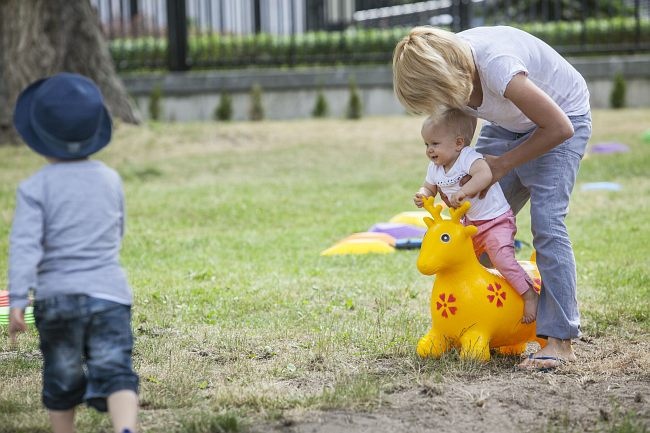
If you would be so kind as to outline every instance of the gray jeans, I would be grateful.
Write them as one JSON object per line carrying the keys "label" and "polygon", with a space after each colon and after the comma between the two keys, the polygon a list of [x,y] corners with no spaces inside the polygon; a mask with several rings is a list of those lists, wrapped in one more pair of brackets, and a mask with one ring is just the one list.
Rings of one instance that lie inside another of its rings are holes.
{"label": "gray jeans", "polygon": [[[530,199],[531,225],[538,266],[542,279],[542,290],[539,302],[536,327],[537,336],[567,339],[580,337],[580,319],[576,291],[577,284],[575,259],[565,223],[571,193],[575,183],[580,163],[591,134],[591,114],[570,117],[575,132],[573,137],[537,158],[517,167],[499,181],[503,191],[514,212],[518,213]],[[532,131],[523,134],[515,133],[486,122],[480,132],[476,148],[479,153],[498,156],[518,146],[528,138]]]}

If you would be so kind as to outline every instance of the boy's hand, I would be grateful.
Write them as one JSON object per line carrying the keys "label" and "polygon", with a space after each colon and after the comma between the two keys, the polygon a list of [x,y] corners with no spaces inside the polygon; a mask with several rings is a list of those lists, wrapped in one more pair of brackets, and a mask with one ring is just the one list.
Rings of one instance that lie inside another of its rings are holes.
{"label": "boy's hand", "polygon": [[24,310],[16,308],[10,308],[9,327],[9,334],[12,346],[15,346],[17,341],[17,333],[21,332],[25,332],[27,328],[24,318]]}
{"label": "boy's hand", "polygon": [[413,200],[415,205],[419,208],[422,208],[424,199],[427,197],[426,195],[419,192],[417,192],[414,196]]}

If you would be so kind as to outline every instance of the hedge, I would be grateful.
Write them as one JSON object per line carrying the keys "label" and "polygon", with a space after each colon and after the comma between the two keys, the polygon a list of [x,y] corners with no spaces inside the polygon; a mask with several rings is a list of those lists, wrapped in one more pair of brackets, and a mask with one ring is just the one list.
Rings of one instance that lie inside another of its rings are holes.
{"label": "hedge", "polygon": [[[292,37],[263,34],[238,36],[213,34],[203,35],[188,34],[188,64],[192,69],[211,68],[234,68],[250,66],[313,66],[349,64],[389,63],[396,43],[410,30],[407,26],[387,29],[352,29],[335,32],[309,32]],[[637,28],[635,18],[588,19],[583,23],[579,21],[518,24],[514,25],[539,37],[564,54],[577,55],[587,55],[606,52],[616,53],[645,50],[650,50],[650,19],[645,18],[640,21],[639,38],[637,42]],[[110,44],[110,50],[118,70],[144,70],[166,68],[167,43],[165,38],[142,37],[126,39],[113,39]]]}

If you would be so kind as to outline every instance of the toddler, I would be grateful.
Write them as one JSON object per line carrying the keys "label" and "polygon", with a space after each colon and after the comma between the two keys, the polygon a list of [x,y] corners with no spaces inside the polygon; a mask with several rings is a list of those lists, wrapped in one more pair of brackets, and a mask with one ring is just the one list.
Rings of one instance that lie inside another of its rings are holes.
{"label": "toddler", "polygon": [[[514,238],[516,231],[515,217],[498,183],[491,186],[482,200],[476,195],[492,183],[492,173],[483,156],[470,147],[476,124],[476,120],[457,109],[446,110],[435,122],[430,116],[425,120],[421,132],[426,145],[426,154],[430,161],[425,181],[414,197],[415,204],[419,207],[423,207],[423,199],[439,192],[447,196],[451,205],[457,207],[467,200],[472,204],[465,217],[465,224],[477,226],[478,232],[472,239],[477,257],[486,251],[492,263],[524,300],[523,324],[535,321],[539,296],[533,287],[533,283],[530,277],[516,261],[514,249]],[[460,182],[468,174],[472,178],[461,186]]]}

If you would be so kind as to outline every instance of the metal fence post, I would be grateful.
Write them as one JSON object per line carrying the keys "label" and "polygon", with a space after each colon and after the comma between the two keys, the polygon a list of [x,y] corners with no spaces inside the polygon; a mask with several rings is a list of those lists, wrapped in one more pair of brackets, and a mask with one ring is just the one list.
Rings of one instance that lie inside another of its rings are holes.
{"label": "metal fence post", "polygon": [[471,26],[471,1],[467,0],[460,0],[459,8],[460,30],[468,30]]}
{"label": "metal fence post", "polygon": [[452,26],[453,31],[457,32],[468,29],[470,28],[471,14],[470,5],[470,1],[466,0],[454,0],[451,7],[453,19]]}
{"label": "metal fence post", "polygon": [[296,48],[295,33],[295,19],[294,0],[289,0],[290,6],[289,13],[290,11],[290,25],[291,27],[290,40],[289,57],[288,62],[290,67],[294,67],[296,62],[295,55]]}
{"label": "metal fence post", "polygon": [[185,0],[167,0],[167,16],[168,24],[167,32],[168,54],[168,67],[170,71],[184,71],[189,69],[187,61],[187,33],[186,10]]}
{"label": "metal fence post", "polygon": [[635,0],[634,5],[635,11],[634,15],[635,17],[635,42],[634,46],[637,50],[640,46],[641,38],[641,30],[640,7],[640,0]]}
{"label": "metal fence post", "polygon": [[255,34],[259,34],[261,31],[261,13],[260,0],[254,0],[253,3],[254,26],[254,30]]}
{"label": "metal fence post", "polygon": [[581,6],[580,17],[581,27],[580,44],[582,50],[586,47],[587,37],[586,14],[588,10],[587,0],[581,0]]}

